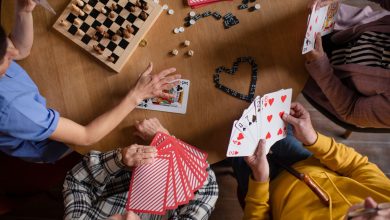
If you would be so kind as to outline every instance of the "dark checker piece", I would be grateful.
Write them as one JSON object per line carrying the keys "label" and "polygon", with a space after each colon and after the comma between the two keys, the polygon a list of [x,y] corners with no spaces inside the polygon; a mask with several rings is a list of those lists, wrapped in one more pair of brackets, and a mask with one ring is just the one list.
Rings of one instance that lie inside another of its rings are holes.
{"label": "dark checker piece", "polygon": [[74,21],[77,17],[77,16],[71,13],[70,13],[66,19],[68,21],[71,23],[74,23]]}
{"label": "dark checker piece", "polygon": [[88,3],[90,5],[93,7],[95,7],[97,3],[97,0],[89,0]]}
{"label": "dark checker piece", "polygon": [[84,23],[80,26],[80,28],[81,30],[86,33],[90,27],[88,24]]}
{"label": "dark checker piece", "polygon": [[76,26],[73,25],[72,24],[68,30],[68,32],[72,34],[73,35],[75,35],[78,29]]}
{"label": "dark checker piece", "polygon": [[109,51],[114,51],[117,46],[116,44],[111,41],[110,42],[107,46],[107,49],[111,50]]}
{"label": "dark checker piece", "polygon": [[102,25],[99,21],[95,20],[92,24],[91,26],[96,29],[97,27]]}
{"label": "dark checker piece", "polygon": [[123,17],[119,16],[118,16],[115,21],[115,23],[116,23],[121,26],[124,22],[125,20]]}
{"label": "dark checker piece", "polygon": [[131,23],[135,23],[134,22],[136,19],[137,18],[134,14],[130,13],[128,17],[127,16],[127,20]]}
{"label": "dark checker piece", "polygon": [[122,39],[118,45],[122,48],[125,49],[129,44],[129,42],[127,40],[123,39]]}
{"label": "dark checker piece", "polygon": [[113,23],[114,22],[110,19],[108,18],[107,17],[103,23],[103,25],[107,27],[108,28],[110,28]]}
{"label": "dark checker piece", "polygon": [[113,53],[112,52],[111,57],[115,58],[114,59],[113,63],[115,64],[119,58],[119,56]]}
{"label": "dark checker piece", "polygon": [[94,8],[93,8],[89,15],[94,18],[96,19],[100,13],[99,11],[98,11]]}
{"label": "dark checker piece", "polygon": [[91,38],[89,35],[85,34],[82,38],[81,41],[86,44],[88,44],[90,42]]}

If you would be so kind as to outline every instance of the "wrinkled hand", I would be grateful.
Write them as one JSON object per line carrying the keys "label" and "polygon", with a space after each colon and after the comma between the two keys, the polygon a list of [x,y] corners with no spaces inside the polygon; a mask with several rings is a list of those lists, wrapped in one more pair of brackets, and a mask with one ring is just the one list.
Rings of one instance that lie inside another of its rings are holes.
{"label": "wrinkled hand", "polygon": [[140,217],[138,215],[131,211],[128,212],[124,214],[117,214],[112,216],[107,219],[108,220],[140,220]]}
{"label": "wrinkled hand", "polygon": [[323,49],[322,44],[322,38],[320,33],[317,33],[315,37],[315,42],[314,49],[311,51],[305,54],[306,61],[309,62],[309,63],[319,59],[324,56],[326,56],[326,55]]}
{"label": "wrinkled hand", "polygon": [[16,1],[16,6],[15,8],[17,12],[32,12],[34,9],[36,5],[36,2],[33,0],[16,0],[15,3]]}
{"label": "wrinkled hand", "polygon": [[336,2],[338,2],[338,0],[309,0],[307,7],[309,11],[312,11],[314,8],[315,6],[315,10],[318,10],[320,8],[333,3]]}
{"label": "wrinkled hand", "polygon": [[170,135],[167,129],[166,129],[161,125],[160,121],[156,118],[153,118],[149,119],[145,119],[141,122],[137,121],[135,123],[135,127],[137,130],[138,131],[134,132],[134,135],[138,136],[144,140],[150,142],[153,138],[157,132],[161,132]]}
{"label": "wrinkled hand", "polygon": [[258,182],[264,182],[268,181],[269,177],[269,166],[265,151],[266,149],[265,144],[265,140],[260,140],[254,155],[246,157],[244,159],[250,168],[251,168],[254,180]]}
{"label": "wrinkled hand", "polygon": [[122,156],[122,163],[130,168],[132,168],[145,164],[153,163],[154,159],[157,155],[157,151],[155,147],[134,144],[128,147],[122,148],[121,152]]}
{"label": "wrinkled hand", "polygon": [[133,89],[128,94],[134,94],[138,105],[142,100],[154,97],[171,98],[173,97],[173,94],[169,94],[163,91],[168,90],[176,86],[178,82],[174,80],[180,79],[181,75],[177,74],[168,76],[170,74],[175,72],[177,69],[173,68],[166,69],[157,74],[151,74],[153,67],[152,63],[150,63],[146,71],[142,73],[138,79],[136,84]]}
{"label": "wrinkled hand", "polygon": [[301,142],[305,145],[311,145],[315,143],[317,139],[317,134],[312,125],[309,112],[299,103],[291,103],[290,115],[284,114],[283,113],[282,119],[286,122],[292,125],[293,127],[294,136]]}

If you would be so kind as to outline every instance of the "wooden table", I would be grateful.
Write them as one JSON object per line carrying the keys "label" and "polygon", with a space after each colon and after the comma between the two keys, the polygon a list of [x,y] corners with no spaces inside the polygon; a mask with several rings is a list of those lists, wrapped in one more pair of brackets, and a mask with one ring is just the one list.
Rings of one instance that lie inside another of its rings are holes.
{"label": "wooden table", "polygon": [[[173,135],[209,152],[209,163],[215,163],[225,158],[226,151],[233,121],[239,118],[248,103],[232,97],[215,88],[213,81],[213,75],[216,67],[223,65],[230,67],[238,56],[251,56],[255,58],[259,68],[256,94],[262,94],[285,88],[292,87],[294,92],[293,99],[299,94],[307,77],[301,52],[307,16],[306,0],[257,0],[261,5],[261,10],[252,12],[237,9],[240,1],[218,3],[195,10],[198,14],[208,10],[219,12],[223,15],[230,11],[240,20],[239,24],[227,30],[223,28],[222,20],[218,21],[211,17],[201,19],[194,25],[186,29],[185,33],[175,34],[171,31],[176,27],[183,26],[183,19],[191,9],[183,4],[183,1],[173,1],[161,0],[161,4],[169,3],[170,8],[174,9],[175,15],[167,15],[165,10],[145,38],[148,42],[147,47],[137,49],[123,70],[117,74],[109,70],[70,41],[51,28],[57,17],[38,6],[34,12],[35,39],[31,54],[27,59],[19,62],[27,71],[38,86],[43,96],[47,98],[48,106],[58,110],[61,115],[82,124],[86,124],[118,103],[135,82],[138,76],[146,67],[149,62],[153,61],[155,71],[172,66],[186,79],[191,81],[187,112],[185,115],[137,109],[130,113],[118,127],[98,143],[89,148],[75,146],[77,151],[84,153],[91,149],[105,151],[141,141],[132,135],[134,121],[152,117],[158,118]],[[221,82],[244,93],[248,91],[250,76],[249,65],[243,64],[235,76],[222,75]],[[12,25],[13,1],[7,0],[2,2],[1,22],[8,31]],[[185,40],[191,40],[191,48],[195,53],[192,58],[184,57],[187,50],[179,45]],[[62,0],[50,1],[57,13],[61,13],[69,1]],[[178,56],[172,57],[168,54],[174,47],[180,51]]]}

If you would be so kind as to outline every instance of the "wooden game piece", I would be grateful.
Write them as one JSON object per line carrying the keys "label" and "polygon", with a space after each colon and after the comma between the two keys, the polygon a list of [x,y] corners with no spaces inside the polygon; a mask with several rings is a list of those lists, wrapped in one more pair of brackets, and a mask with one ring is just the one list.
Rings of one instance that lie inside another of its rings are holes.
{"label": "wooden game piece", "polygon": [[76,33],[77,34],[81,36],[84,36],[86,34],[80,29],[78,29]]}
{"label": "wooden game piece", "polygon": [[130,12],[135,12],[136,11],[136,7],[132,6],[130,8]]}
{"label": "wooden game piece", "polygon": [[142,7],[142,6],[139,0],[136,1],[136,6],[138,7]]}
{"label": "wooden game piece", "polygon": [[174,14],[174,10],[173,9],[169,9],[168,12],[169,15],[173,15]]}
{"label": "wooden game piece", "polygon": [[150,8],[146,5],[145,5],[141,8],[146,11]]}
{"label": "wooden game piece", "polygon": [[112,10],[117,10],[118,6],[117,8],[117,5],[114,3],[113,2],[111,6]]}
{"label": "wooden game piece", "polygon": [[105,28],[101,26],[97,26],[96,29],[99,33],[104,34],[105,30],[103,29]]}
{"label": "wooden game piece", "polygon": [[85,12],[80,9],[79,9],[78,13],[80,16],[84,16],[85,14]]}
{"label": "wooden game piece", "polygon": [[68,26],[68,22],[66,22],[66,21],[62,19],[60,22],[60,25],[65,27]]}
{"label": "wooden game piece", "polygon": [[140,14],[141,19],[146,20],[148,16],[146,12],[142,11]]}
{"label": "wooden game piece", "polygon": [[178,50],[177,49],[173,49],[171,52],[171,54],[175,56],[178,55]]}
{"label": "wooden game piece", "polygon": [[186,47],[190,46],[190,41],[189,40],[185,40],[183,43],[185,47],[186,45]]}
{"label": "wooden game piece", "polygon": [[116,41],[120,38],[119,37],[116,33],[115,35],[113,35],[111,39],[113,40],[111,41]]}
{"label": "wooden game piece", "polygon": [[96,34],[92,36],[92,40],[93,39],[97,41],[98,40],[98,36],[97,38]]}
{"label": "wooden game piece", "polygon": [[126,24],[126,28],[129,33],[134,33],[134,28],[130,25],[128,24],[127,26]]}
{"label": "wooden game piece", "polygon": [[81,24],[81,20],[78,18],[77,17],[74,21],[75,26],[76,25],[80,25]]}
{"label": "wooden game piece", "polygon": [[123,33],[124,38],[130,38],[131,36],[130,32],[126,30],[124,30]]}
{"label": "wooden game piece", "polygon": [[143,40],[140,41],[139,46],[142,47],[146,47],[147,45],[147,41],[143,39]]}
{"label": "wooden game piece", "polygon": [[104,6],[100,9],[100,11],[101,13],[106,14],[107,12],[107,11]]}
{"label": "wooden game piece", "polygon": [[108,32],[104,32],[103,35],[104,37],[109,39],[110,37],[109,33]]}
{"label": "wooden game piece", "polygon": [[71,4],[72,10],[73,11],[76,13],[79,13],[80,10],[81,9],[74,4]]}
{"label": "wooden game piece", "polygon": [[115,58],[111,56],[108,56],[107,59],[108,61],[113,62],[115,61]]}
{"label": "wooden game piece", "polygon": [[192,57],[194,55],[194,51],[193,50],[189,50],[187,53],[187,55]]}
{"label": "wooden game piece", "polygon": [[84,2],[82,0],[78,0],[76,1],[78,6],[83,7],[84,6]]}
{"label": "wooden game piece", "polygon": [[123,36],[123,33],[119,28],[116,32],[117,35],[122,36]]}
{"label": "wooden game piece", "polygon": [[93,45],[93,49],[99,54],[103,54],[103,52],[101,48],[97,45]]}
{"label": "wooden game piece", "polygon": [[92,10],[92,6],[87,4],[84,8],[87,12],[90,12]]}
{"label": "wooden game piece", "polygon": [[115,14],[112,10],[109,14],[110,19],[111,18],[115,18]]}

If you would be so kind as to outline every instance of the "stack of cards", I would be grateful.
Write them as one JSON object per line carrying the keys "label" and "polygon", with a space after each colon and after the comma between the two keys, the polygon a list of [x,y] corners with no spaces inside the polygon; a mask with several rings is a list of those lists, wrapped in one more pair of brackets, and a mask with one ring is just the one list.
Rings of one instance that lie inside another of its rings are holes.
{"label": "stack of cards", "polygon": [[126,209],[136,212],[164,215],[166,211],[175,209],[180,205],[188,203],[194,196],[195,191],[202,187],[208,176],[207,170],[208,165],[206,161],[207,157],[206,153],[198,149],[171,136],[161,133],[157,133],[150,145],[156,147],[158,151],[158,155],[153,163],[140,166],[133,170],[129,191]]}
{"label": "stack of cards", "polygon": [[321,36],[331,33],[333,31],[339,6],[338,1],[329,5],[323,7],[315,11],[315,5],[310,16],[309,14],[307,31],[306,33],[303,47],[302,54],[304,54],[314,49],[315,41],[315,37],[316,33],[321,33]]}
{"label": "stack of cards", "polygon": [[179,81],[179,85],[173,88],[168,91],[163,91],[170,94],[173,94],[173,98],[166,99],[159,97],[144,100],[136,107],[138,108],[152,110],[177,113],[185,114],[186,113],[189,91],[190,82],[191,81],[182,79],[180,80]]}
{"label": "stack of cards", "polygon": [[[223,0],[187,0],[188,5],[192,8],[197,8],[208,5],[212,3],[220,2],[221,1],[225,1]],[[233,0],[228,0],[231,1]]]}
{"label": "stack of cards", "polygon": [[292,93],[292,89],[287,89],[267,94],[262,97],[257,96],[251,104],[243,113],[239,120],[234,121],[227,152],[228,157],[248,156],[253,155],[260,139],[266,139],[266,152],[268,153],[272,145],[276,142],[286,137],[287,133],[287,125],[281,118],[283,114],[289,114],[290,110]]}

